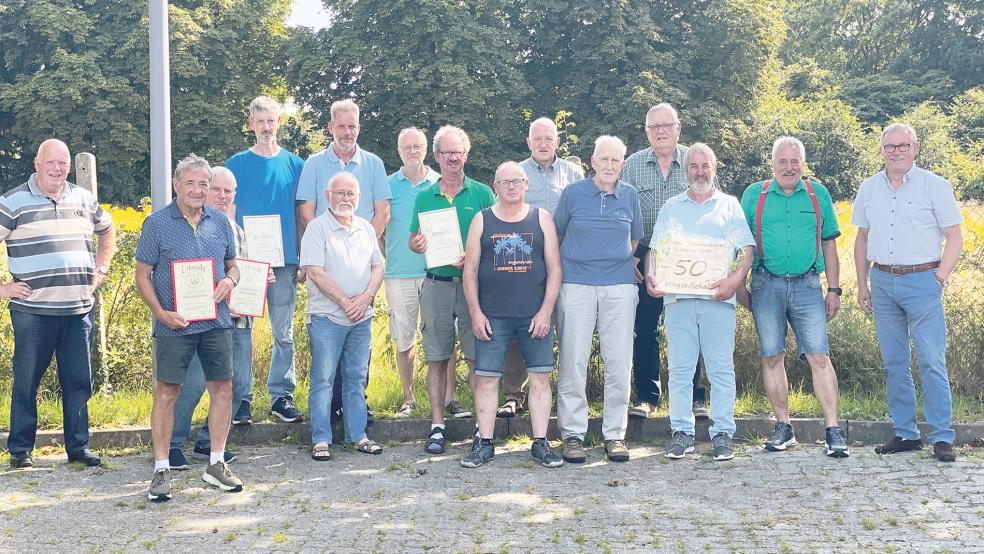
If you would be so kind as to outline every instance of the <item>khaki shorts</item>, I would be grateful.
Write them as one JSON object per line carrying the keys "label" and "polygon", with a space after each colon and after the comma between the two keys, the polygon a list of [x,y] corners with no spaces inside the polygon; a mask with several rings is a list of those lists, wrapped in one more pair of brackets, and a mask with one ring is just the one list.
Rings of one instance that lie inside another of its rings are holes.
{"label": "khaki shorts", "polygon": [[425,278],[421,291],[420,306],[422,339],[425,358],[429,361],[439,361],[449,359],[453,353],[456,333],[458,338],[463,356],[468,360],[475,360],[475,341],[471,326],[470,315],[461,282],[446,282]]}
{"label": "khaki shorts", "polygon": [[389,332],[396,345],[398,352],[404,352],[413,347],[416,337],[420,307],[420,293],[424,280],[423,276],[416,278],[390,278],[384,279],[385,292],[389,318]]}

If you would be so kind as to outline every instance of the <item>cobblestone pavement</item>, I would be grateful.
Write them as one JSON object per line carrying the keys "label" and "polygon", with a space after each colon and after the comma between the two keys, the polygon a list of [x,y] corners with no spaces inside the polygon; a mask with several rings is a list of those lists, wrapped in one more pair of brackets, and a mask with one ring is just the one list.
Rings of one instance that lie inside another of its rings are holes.
{"label": "cobblestone pavement", "polygon": [[675,462],[662,458],[662,446],[634,444],[628,464],[608,464],[601,448],[590,449],[588,463],[548,469],[533,464],[526,445],[500,446],[495,461],[478,469],[463,469],[458,462],[469,444],[457,443],[446,456],[425,457],[421,443],[390,445],[377,457],[337,448],[332,463],[314,462],[297,446],[246,446],[232,467],[247,484],[242,494],[222,493],[201,482],[202,463],[192,463],[192,471],[174,472],[175,496],[169,503],[155,504],[145,500],[152,466],[147,452],[110,458],[105,468],[85,469],[65,464],[64,455],[38,458],[39,469],[0,473],[0,552],[181,552],[251,550],[294,552],[518,552],[522,551],[607,552],[984,552],[984,449],[964,448],[956,464],[939,464],[927,451],[879,457],[868,447],[855,447],[851,459],[827,459],[817,445],[803,445],[784,453],[767,453],[754,445],[739,445],[736,459],[721,464],[708,458],[709,444],[700,441],[697,455]]}

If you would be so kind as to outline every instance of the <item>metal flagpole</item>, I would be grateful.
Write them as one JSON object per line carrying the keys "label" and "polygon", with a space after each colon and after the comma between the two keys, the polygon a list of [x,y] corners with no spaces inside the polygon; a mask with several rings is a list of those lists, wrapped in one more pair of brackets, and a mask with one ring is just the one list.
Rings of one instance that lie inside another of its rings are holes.
{"label": "metal flagpole", "polygon": [[168,0],[149,0],[150,34],[150,78],[151,186],[152,210],[157,210],[167,205],[171,199],[170,79],[169,72]]}

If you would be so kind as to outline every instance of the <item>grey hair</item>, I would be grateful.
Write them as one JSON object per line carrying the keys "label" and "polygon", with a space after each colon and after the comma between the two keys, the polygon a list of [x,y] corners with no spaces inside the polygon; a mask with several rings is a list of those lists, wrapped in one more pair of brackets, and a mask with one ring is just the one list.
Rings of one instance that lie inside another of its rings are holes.
{"label": "grey hair", "polygon": [[355,183],[357,188],[356,193],[361,193],[358,179],[353,173],[346,171],[342,171],[335,174],[329,181],[326,190],[331,190],[334,183],[344,178],[351,179]]}
{"label": "grey hair", "polygon": [[357,104],[350,99],[343,99],[345,100],[340,100],[333,103],[330,108],[330,117],[332,121],[334,121],[337,113],[346,112],[354,113],[357,120],[359,119],[360,110]]}
{"label": "grey hair", "polygon": [[717,159],[713,150],[705,143],[697,142],[690,146],[684,158],[684,165],[685,169],[689,167],[690,159],[693,154],[700,153],[707,155],[710,159],[712,167],[717,168]]}
{"label": "grey hair", "polygon": [[620,151],[620,156],[624,158],[627,151],[627,147],[621,139],[615,136],[609,135],[602,135],[597,137],[595,141],[594,150],[592,156],[596,156],[598,154],[598,150],[605,144],[615,144]]}
{"label": "grey hair", "polygon": [[182,177],[186,172],[196,170],[205,170],[211,177],[211,166],[207,160],[193,153],[190,153],[177,163],[174,173],[174,180],[180,183]]}
{"label": "grey hair", "polygon": [[258,96],[249,104],[249,112],[251,116],[259,112],[263,112],[270,111],[275,112],[279,115],[281,111],[281,107],[279,103],[271,97],[265,96]]}
{"label": "grey hair", "polygon": [[677,111],[673,106],[666,102],[663,102],[653,106],[648,110],[646,116],[646,120],[651,115],[656,112],[661,111],[668,111],[672,115],[674,122],[679,123],[679,119]]}
{"label": "grey hair", "polygon": [[796,146],[800,155],[800,160],[802,163],[806,163],[806,156],[805,147],[801,141],[798,138],[790,136],[783,136],[775,140],[772,147],[772,161],[775,162],[777,158],[778,153],[781,148],[787,145],[792,145]]}
{"label": "grey hair", "polygon": [[234,186],[237,186],[237,181],[235,176],[231,170],[226,167],[222,166],[216,166],[211,168],[209,178],[210,184],[217,177],[221,175],[225,177],[231,181]]}
{"label": "grey hair", "polygon": [[424,131],[416,127],[408,127],[400,130],[398,134],[398,141],[403,138],[403,136],[412,132],[416,132],[421,134],[424,138],[426,144],[427,139],[426,134]]}
{"label": "grey hair", "polygon": [[886,136],[891,133],[901,130],[906,132],[909,136],[912,143],[917,144],[919,143],[916,131],[911,125],[900,123],[894,123],[887,126],[882,132],[880,136],[880,146],[884,145]]}
{"label": "grey hair", "polygon": [[532,137],[534,128],[539,125],[551,128],[556,135],[558,131],[556,123],[551,119],[547,117],[541,117],[531,122],[529,128],[528,137]]}
{"label": "grey hair", "polygon": [[470,140],[466,132],[462,129],[458,127],[450,125],[443,126],[435,133],[432,148],[434,153],[438,153],[440,147],[441,141],[446,134],[454,134],[458,136],[462,143],[465,153],[470,152]]}

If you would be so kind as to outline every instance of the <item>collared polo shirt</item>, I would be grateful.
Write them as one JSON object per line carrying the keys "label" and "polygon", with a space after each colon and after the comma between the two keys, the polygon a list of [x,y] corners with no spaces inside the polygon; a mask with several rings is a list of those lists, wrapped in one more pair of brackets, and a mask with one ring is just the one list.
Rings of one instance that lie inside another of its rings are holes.
{"label": "collared polo shirt", "polygon": [[625,161],[620,178],[634,187],[639,193],[639,199],[645,233],[641,243],[647,245],[651,242],[651,232],[654,227],[660,209],[668,199],[687,190],[686,169],[683,165],[685,155],[690,148],[677,144],[675,158],[672,162],[668,176],[664,179],[655,153],[651,147],[632,154]]}
{"label": "collared polo shirt", "polygon": [[[715,188],[713,195],[702,203],[697,203],[685,192],[670,198],[661,208],[654,230],[650,248],[655,250],[660,236],[673,232],[728,241],[734,246],[736,253],[743,247],[756,245],[738,199]],[[708,298],[707,296],[668,294],[664,296],[664,304],[672,303],[681,298]],[[734,305],[736,300],[734,295],[724,302]]]}
{"label": "collared polo shirt", "polygon": [[[496,203],[492,190],[486,185],[465,176],[461,190],[452,198],[447,197],[440,189],[440,177],[437,182],[425,189],[419,192],[416,198],[409,228],[410,233],[415,233],[419,231],[419,213],[455,207],[461,235],[462,244],[465,245],[470,224],[475,215],[483,209],[491,206]],[[449,277],[462,277],[462,270],[451,265],[447,265],[429,269],[431,273],[435,275]]]}
{"label": "collared polo shirt", "polygon": [[[152,266],[152,279],[155,291],[162,308],[167,311],[175,311],[174,287],[171,261],[212,258],[215,283],[225,277],[225,261],[236,258],[236,241],[231,223],[224,214],[207,206],[197,224],[194,228],[181,212],[176,201],[153,213],[144,220],[135,255],[136,261]],[[217,304],[217,320],[191,322],[185,329],[171,329],[158,320],[154,320],[154,337],[193,335],[219,328],[229,328],[232,324],[227,300]]]}
{"label": "collared polo shirt", "polygon": [[410,250],[408,245],[410,224],[417,195],[439,180],[440,174],[429,167],[423,181],[413,184],[404,174],[401,167],[387,179],[392,192],[391,207],[391,217],[386,228],[386,261],[385,278],[416,278],[425,276],[426,267],[424,256]]}
{"label": "collared polo shirt", "polygon": [[552,215],[555,211],[561,193],[570,183],[584,179],[584,172],[578,165],[555,156],[554,161],[545,170],[531,157],[519,163],[525,174],[529,184],[523,200],[532,207],[545,209]]}
{"label": "collared polo shirt", "polygon": [[604,193],[598,189],[591,177],[569,184],[562,193],[554,217],[558,235],[562,236],[560,250],[564,283],[600,286],[635,283],[632,241],[641,239],[644,234],[637,190],[621,180],[616,183],[611,193]]}
{"label": "collared polo shirt", "polygon": [[903,185],[896,191],[892,187],[884,169],[863,181],[856,196],[852,214],[852,223],[858,227],[869,229],[867,260],[887,265],[916,265],[940,260],[944,236],[941,229],[962,223],[963,218],[955,198],[951,184],[943,178],[917,166],[913,166],[903,179]]}
{"label": "collared polo shirt", "polygon": [[[371,267],[384,263],[373,226],[366,220],[357,216],[353,217],[352,228],[340,224],[330,210],[310,222],[302,238],[300,259],[302,266],[321,266],[329,276],[348,298],[364,292],[371,278]],[[350,321],[342,308],[312,283],[308,288],[307,314],[323,316],[340,325],[352,326],[372,317],[373,309],[371,303],[360,321]]]}
{"label": "collared polo shirt", "polygon": [[[767,188],[762,217],[762,247],[766,259],[765,266],[768,271],[776,275],[801,275],[813,268],[822,273],[825,267],[822,249],[818,252],[816,221],[813,204],[802,179],[796,185],[791,195],[787,196],[775,181]],[[823,184],[810,180],[819,205],[821,222],[820,237],[822,241],[833,240],[841,235],[829,191]],[[748,186],[742,196],[741,205],[750,230],[754,238],[757,230],[756,214],[762,188],[768,180],[758,182]],[[761,262],[756,248],[752,267],[759,267]],[[811,265],[816,255],[816,264]]]}
{"label": "collared polo shirt", "polygon": [[298,263],[297,229],[295,211],[295,201],[298,183],[304,162],[297,156],[285,149],[281,149],[276,156],[264,157],[248,149],[234,155],[226,162],[226,166],[236,177],[237,186],[235,200],[237,225],[243,226],[243,216],[280,215],[280,220],[285,264],[294,265]]}
{"label": "collared polo shirt", "polygon": [[359,203],[355,211],[355,215],[371,221],[375,214],[374,202],[390,199],[392,195],[387,180],[387,176],[382,160],[374,154],[366,151],[357,145],[353,158],[343,165],[330,144],[327,148],[309,157],[304,164],[298,183],[296,201],[316,201],[316,215],[320,215],[328,209],[328,203],[324,195],[331,177],[342,171],[352,173],[358,181],[360,192]]}
{"label": "collared polo shirt", "polygon": [[39,315],[62,316],[85,314],[92,310],[95,273],[93,234],[104,235],[114,228],[111,217],[87,190],[68,182],[60,199],[49,198],[40,190],[34,173],[26,182],[0,196],[0,241],[6,241],[9,269],[14,281],[26,282],[33,291],[28,299],[11,298],[8,306],[12,310]]}

